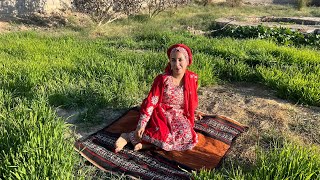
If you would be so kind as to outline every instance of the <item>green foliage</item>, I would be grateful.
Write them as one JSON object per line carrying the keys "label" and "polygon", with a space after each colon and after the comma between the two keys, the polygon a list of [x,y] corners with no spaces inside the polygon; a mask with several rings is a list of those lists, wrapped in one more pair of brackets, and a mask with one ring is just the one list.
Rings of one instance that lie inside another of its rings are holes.
{"label": "green foliage", "polygon": [[234,27],[230,26],[221,31],[217,31],[211,34],[214,37],[220,36],[224,37],[229,36],[227,37],[242,38],[253,38],[266,39],[274,41],[282,45],[290,46],[312,46],[318,48],[320,47],[320,35],[318,34],[304,34],[300,32],[291,30],[287,28],[279,27],[281,28],[271,28],[259,25],[257,26],[242,26]]}
{"label": "green foliage", "polygon": [[320,179],[320,167],[319,149],[316,149],[316,147],[303,147],[299,145],[289,144],[284,144],[286,145],[282,148],[277,147],[266,153],[264,152],[259,152],[257,155],[258,158],[256,166],[260,168],[254,168],[250,174],[248,179],[258,179],[262,178],[269,179],[298,179],[305,180]]}
{"label": "green foliage", "polygon": [[[318,17],[320,17],[320,9],[316,9],[318,10],[314,10],[310,12],[313,16]],[[320,7],[320,3],[319,1],[319,5]]]}
{"label": "green foliage", "polygon": [[[89,110],[79,120],[99,123],[96,115],[100,108],[109,107],[129,107],[140,103],[148,91],[155,76],[162,72],[167,62],[166,48],[175,43],[184,43],[190,46],[194,54],[194,64],[189,68],[199,74],[201,87],[224,81],[245,81],[261,83],[267,85],[276,91],[279,96],[301,103],[320,106],[320,68],[319,51],[311,49],[279,46],[282,44],[287,45],[319,47],[319,36],[307,37],[282,29],[272,31],[262,26],[256,29],[240,30],[234,37],[240,37],[244,39],[222,38],[211,38],[196,36],[181,30],[190,25],[198,29],[207,29],[214,18],[241,14],[276,15],[291,15],[298,16],[305,12],[316,16],[320,13],[316,8],[299,11],[287,6],[284,11],[282,6],[266,6],[254,8],[245,6],[228,11],[227,6],[214,6],[198,7],[190,6],[161,13],[152,20],[145,16],[138,16],[110,24],[105,28],[116,32],[132,26],[124,36],[109,36],[98,39],[88,39],[87,30],[78,35],[62,35],[34,32],[0,34],[0,179],[84,179],[83,174],[87,175],[86,171],[76,169],[79,164],[78,157],[73,149],[73,139],[69,137],[70,131],[64,121],[56,116],[55,107],[74,108],[85,108]],[[317,150],[293,146],[286,146],[259,153],[257,165],[251,169],[246,169],[239,165],[224,166],[220,169],[195,173],[195,179],[257,179],[272,178],[319,179],[319,154]],[[277,136],[271,133],[263,136],[263,141],[267,144]],[[277,42],[253,39],[245,39],[249,38],[272,39]],[[101,175],[101,178],[117,178],[119,177]]]}
{"label": "green foliage", "polygon": [[241,6],[241,5],[243,1],[244,0],[226,0],[226,2],[229,6],[233,7],[237,7]]}
{"label": "green foliage", "polygon": [[[219,82],[218,78],[230,81],[243,81],[263,83],[277,90],[279,96],[293,100],[296,102],[319,106],[319,91],[317,87],[319,80],[319,51],[278,46],[274,43],[262,40],[236,40],[228,38],[220,39],[213,39],[191,35],[183,32],[179,33],[159,32],[152,33],[147,31],[142,31],[133,36],[134,44],[130,39],[132,38],[126,38],[108,41],[112,45],[117,47],[133,49],[145,49],[165,52],[165,48],[176,42],[188,44],[199,57],[191,68],[197,72],[202,73],[204,69],[208,71],[203,74],[208,74],[209,78],[206,76],[200,77],[200,81],[205,85],[212,83]],[[207,72],[212,68],[214,72]],[[274,72],[279,75],[274,76]]]}
{"label": "green foliage", "polygon": [[62,135],[67,131],[67,127],[64,122],[56,117],[54,112],[41,100],[30,103],[23,98],[15,98],[10,92],[1,90],[0,93],[0,108],[1,112],[0,117],[0,141],[1,145],[0,162],[0,170],[1,178],[8,179],[45,179],[49,177],[56,179],[71,179],[73,176],[73,164],[76,163],[75,154],[71,145],[71,139]]}
{"label": "green foliage", "polygon": [[[211,85],[223,80],[232,81],[245,81],[261,83],[269,86],[277,91],[281,97],[288,98],[296,102],[320,106],[319,84],[320,80],[320,51],[305,48],[285,47],[269,41],[253,39],[238,40],[229,38],[211,38],[193,35],[183,31],[163,31],[157,29],[142,28],[131,36],[123,37],[108,37],[96,39],[68,35],[56,37],[27,32],[21,33],[10,33],[0,36],[0,167],[1,178],[10,179],[46,179],[72,179],[77,158],[72,148],[72,139],[61,135],[69,133],[64,122],[56,116],[53,108],[60,106],[72,108],[84,107],[88,109],[88,113],[81,121],[97,121],[95,115],[100,108],[107,107],[128,107],[140,103],[148,91],[155,76],[162,72],[167,63],[166,48],[175,43],[184,43],[190,46],[194,54],[194,64],[189,68],[200,75],[200,82],[201,86]],[[246,171],[237,168],[231,172],[242,177]],[[216,174],[217,178],[225,177],[225,174]],[[207,172],[208,176],[215,173]]]}
{"label": "green foliage", "polygon": [[74,0],[73,3],[76,10],[82,13],[85,13],[89,15],[92,19],[94,21],[100,25],[104,23],[109,23],[117,19],[121,18],[124,14],[128,16],[140,12],[141,8],[141,5],[142,1],[140,0],[120,0],[116,1],[112,0]]}
{"label": "green foliage", "polygon": [[303,8],[307,7],[310,2],[310,0],[296,0],[298,10],[302,10]]}
{"label": "green foliage", "polygon": [[[257,68],[266,83],[267,84],[277,89],[277,92],[280,97],[291,99],[297,102],[303,103],[310,104],[310,102],[318,102],[314,105],[319,105],[319,94],[317,89],[319,89],[320,83],[317,73],[319,73],[319,65],[313,66],[315,65],[307,65],[303,67],[296,66],[290,66],[292,67],[284,66],[268,68]],[[313,69],[310,73],[305,74],[300,72],[310,71],[308,70]]]}
{"label": "green foliage", "polygon": [[239,165],[235,165],[231,164],[229,167],[224,164],[220,169],[216,170],[202,170],[199,172],[193,172],[194,179],[217,179],[221,180],[226,179],[249,180],[262,179],[296,179],[303,180],[308,179],[308,180],[320,178],[320,161],[318,154],[320,150],[315,147],[303,147],[300,145],[296,145],[289,143],[285,143],[283,147],[276,146],[268,152],[269,151],[265,151],[259,150],[257,154],[257,161],[254,167],[250,169],[245,169]]}

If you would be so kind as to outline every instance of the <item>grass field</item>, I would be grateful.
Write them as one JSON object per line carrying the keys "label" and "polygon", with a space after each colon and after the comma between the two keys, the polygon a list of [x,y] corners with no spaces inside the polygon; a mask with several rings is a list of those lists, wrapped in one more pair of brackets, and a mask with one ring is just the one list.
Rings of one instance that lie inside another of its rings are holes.
{"label": "grass field", "polygon": [[[165,12],[160,16],[150,20],[142,16],[120,21],[99,28],[79,27],[77,31],[67,28],[58,29],[53,33],[44,31],[32,32],[14,32],[0,35],[0,179],[63,179],[84,178],[86,173],[76,167],[81,162],[72,146],[74,139],[67,135],[70,131],[64,121],[55,114],[55,107],[72,108],[87,108],[88,112],[82,121],[99,122],[95,115],[99,109],[106,107],[117,108],[127,108],[140,103],[147,92],[156,74],[161,73],[166,64],[165,52],[167,47],[175,43],[186,43],[193,49],[195,62],[191,69],[200,75],[200,86],[209,86],[225,81],[244,81],[260,83],[274,89],[281,98],[288,99],[295,103],[320,106],[320,51],[304,47],[300,48],[280,46],[273,42],[263,40],[251,39],[211,38],[193,35],[184,30],[185,25],[194,26],[200,29],[208,29],[211,21],[207,18],[215,19],[218,9],[224,17],[231,15],[227,7],[218,8],[214,6],[196,8],[188,7],[174,12]],[[251,169],[247,169],[241,164],[226,165],[218,170],[195,173],[195,179],[313,179],[320,178],[320,168],[319,143],[312,146],[292,142],[288,139],[283,143],[268,152],[262,150],[257,153],[257,161]],[[296,15],[310,15],[319,16],[319,11],[313,8],[297,13],[292,7],[282,6],[272,6],[272,8],[263,7],[234,9],[233,13],[247,15],[248,13],[262,15],[270,14],[281,15],[289,14]],[[146,23],[141,26],[141,21]]]}

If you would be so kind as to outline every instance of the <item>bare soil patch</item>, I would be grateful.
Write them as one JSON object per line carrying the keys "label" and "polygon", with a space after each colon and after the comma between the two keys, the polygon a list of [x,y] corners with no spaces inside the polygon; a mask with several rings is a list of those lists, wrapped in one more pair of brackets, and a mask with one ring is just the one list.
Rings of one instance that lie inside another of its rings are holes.
{"label": "bare soil patch", "polygon": [[274,91],[262,85],[247,83],[235,83],[202,88],[199,91],[199,109],[206,113],[224,115],[232,118],[248,126],[249,127],[248,131],[240,136],[237,140],[228,156],[248,164],[254,163],[256,158],[256,151],[258,146],[267,149],[271,148],[274,144],[275,141],[280,142],[287,140],[291,140],[300,143],[320,145],[320,107],[314,107],[298,105],[293,103],[276,97],[276,95]]}
{"label": "bare soil patch", "polygon": [[0,17],[0,34],[10,32],[31,31],[29,30],[36,31],[50,31],[65,27],[69,28],[76,31],[84,27],[91,26],[92,22],[90,21],[89,17],[83,14],[75,12],[65,11],[65,12],[46,14],[35,13],[31,15],[22,17]]}
{"label": "bare soil patch", "polygon": [[0,21],[0,33],[3,32],[8,31],[9,23],[8,22]]}

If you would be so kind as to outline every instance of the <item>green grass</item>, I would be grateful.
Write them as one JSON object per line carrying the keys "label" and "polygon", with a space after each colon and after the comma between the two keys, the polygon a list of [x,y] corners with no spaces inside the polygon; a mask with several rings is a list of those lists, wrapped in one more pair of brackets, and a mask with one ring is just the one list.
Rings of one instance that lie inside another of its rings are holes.
{"label": "green grass", "polygon": [[80,27],[78,21],[83,21],[83,17],[79,20],[72,16],[68,20],[73,23],[66,28],[72,31],[76,31],[86,35],[89,33],[97,35],[122,37],[134,35],[135,33],[149,29],[150,31],[155,30],[167,31],[186,30],[188,26],[200,30],[208,31],[216,27],[214,20],[218,18],[229,18],[231,17],[237,20],[243,20],[247,17],[277,16],[284,17],[292,16],[297,17],[301,16],[316,17],[320,17],[320,9],[317,7],[309,7],[302,10],[298,11],[295,6],[272,5],[260,6],[250,6],[246,5],[239,7],[230,8],[229,6],[223,4],[217,5],[200,6],[198,5],[193,4],[175,9],[168,9],[152,19],[148,18],[148,14],[142,14],[126,19],[118,20],[111,24],[102,25],[101,27],[94,26],[93,23],[83,23]]}
{"label": "green grass", "polygon": [[203,170],[199,172],[194,172],[194,176],[196,180],[202,180],[217,179],[221,180],[226,179],[245,180],[268,179],[266,180],[277,179],[284,179],[307,180],[320,179],[320,165],[319,150],[317,147],[303,146],[290,143],[286,143],[281,146],[277,145],[272,149],[268,152],[261,150],[257,151],[257,160],[256,164],[249,169],[245,169],[242,167],[231,162],[227,165],[223,164],[221,168],[214,170]]}
{"label": "green grass", "polygon": [[[149,89],[151,83],[156,74],[161,73],[166,63],[165,48],[176,42],[187,43],[194,50],[194,65],[190,68],[199,74],[201,86],[211,85],[223,80],[234,81],[251,81],[263,83],[278,91],[280,96],[308,104],[319,105],[319,82],[320,77],[319,68],[319,51],[278,46],[274,43],[261,40],[236,40],[228,38],[216,39],[194,36],[187,33],[156,32],[152,33],[148,32],[139,33],[131,38],[119,38],[85,39],[74,36],[48,37],[29,32],[2,35],[0,39],[1,79],[1,136],[1,159],[3,159],[0,170],[4,177],[13,177],[18,175],[22,178],[60,177],[60,166],[66,167],[64,172],[72,178],[72,164],[76,162],[76,158],[65,154],[74,154],[71,141],[60,136],[66,130],[63,122],[56,117],[52,108],[59,106],[72,108],[87,107],[92,116],[86,120],[93,121],[95,113],[102,107],[129,107],[140,102]],[[13,146],[11,142],[16,142]]]}
{"label": "green grass", "polygon": [[[285,17],[291,16],[296,17],[302,16],[315,17],[319,17],[320,11],[318,7],[310,7],[306,8],[301,11],[298,11],[295,6],[272,5],[260,6],[250,6],[246,5],[239,7],[230,8],[229,6],[222,4],[217,4],[215,5],[201,6],[195,5],[191,5],[172,10],[167,10],[161,13],[153,19],[149,19],[147,15],[141,15],[118,21],[110,25],[111,24],[106,25],[105,28],[101,29],[102,32],[106,32],[107,36],[111,34],[115,35],[120,32],[111,32],[114,28],[118,26],[122,26],[125,31],[131,28],[139,26],[144,27],[150,27],[157,26],[163,30],[182,29],[186,29],[187,26],[194,27],[195,29],[206,30],[210,30],[214,24],[214,20],[218,18],[227,17],[231,17],[237,20],[242,20],[248,17],[276,16]],[[130,34],[133,32],[132,31],[126,32]]]}
{"label": "green grass", "polygon": [[[270,41],[253,39],[239,40],[228,38],[210,38],[193,35],[182,30],[185,25],[195,26],[204,29],[208,28],[209,17],[216,18],[221,11],[222,17],[234,13],[243,13],[264,14],[309,13],[317,11],[311,8],[301,12],[294,12],[293,7],[272,6],[273,10],[266,7],[258,7],[254,9],[246,7],[238,8],[228,12],[225,6],[212,6],[195,8],[191,6],[179,10],[174,13],[166,12],[151,20],[141,16],[116,22],[101,29],[57,29],[57,33],[50,35],[46,32],[21,32],[0,34],[0,179],[75,179],[84,178],[87,172],[77,169],[79,159],[73,148],[73,142],[68,127],[55,113],[55,107],[74,108],[88,108],[87,114],[80,120],[95,123],[99,122],[96,116],[99,109],[107,107],[116,108],[127,108],[140,103],[149,89],[154,77],[162,72],[167,62],[165,52],[167,47],[175,43],[184,43],[190,46],[194,53],[194,63],[190,68],[200,75],[200,86],[206,86],[216,84],[222,81],[245,81],[265,84],[276,91],[279,96],[299,103],[320,106],[320,52],[306,47],[300,48],[280,46]],[[276,179],[276,174],[282,177],[295,177],[294,170],[299,173],[299,178],[308,178],[318,177],[319,167],[319,155],[309,148],[302,148],[291,145],[260,154],[260,159],[252,170],[243,169],[241,164],[234,167],[223,166],[228,169],[197,173],[196,178],[208,177],[241,179],[248,178],[257,179],[266,175]],[[278,166],[272,157],[279,157],[282,169],[269,171]],[[104,32],[97,38],[91,37],[98,32]],[[295,162],[301,162],[302,166],[298,167]],[[293,154],[296,159],[292,159],[288,154]],[[286,166],[291,159],[293,164]],[[147,23],[141,26],[142,21]],[[116,30],[120,32],[111,32]]]}
{"label": "green grass", "polygon": [[176,42],[180,42],[188,44],[194,51],[196,61],[194,66],[190,68],[200,74],[206,74],[206,76],[200,76],[200,81],[202,85],[206,85],[215,83],[220,79],[232,81],[239,81],[260,82],[265,84],[276,90],[279,96],[285,98],[290,99],[296,102],[319,106],[320,104],[319,84],[320,80],[319,71],[320,66],[319,51],[302,48],[298,48],[279,46],[272,42],[261,40],[237,40],[229,38],[216,39],[212,39],[204,37],[194,36],[190,34],[182,32],[181,33],[157,32],[150,33],[143,31],[143,33],[134,35],[133,38],[123,38],[109,39],[107,43],[118,48],[155,50],[164,52],[165,48]]}
{"label": "green grass", "polygon": [[39,99],[38,101],[29,102],[23,98],[16,97],[11,93],[1,89],[0,92],[0,113],[0,140],[1,144],[0,163],[0,178],[9,179],[45,179],[53,176],[56,179],[69,179],[73,177],[72,171],[76,161],[72,146],[70,146],[71,139],[62,135],[67,131],[67,127],[63,120],[56,117],[52,109],[44,102]]}

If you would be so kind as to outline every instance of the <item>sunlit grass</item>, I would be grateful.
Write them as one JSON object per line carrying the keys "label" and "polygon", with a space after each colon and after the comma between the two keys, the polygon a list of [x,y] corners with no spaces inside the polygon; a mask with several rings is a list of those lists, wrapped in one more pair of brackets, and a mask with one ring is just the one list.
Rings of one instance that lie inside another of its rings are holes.
{"label": "sunlit grass", "polygon": [[315,147],[305,147],[300,145],[296,145],[291,143],[286,143],[282,146],[276,145],[275,148],[270,150],[271,151],[258,150],[257,155],[257,160],[256,164],[249,169],[245,169],[242,167],[233,163],[228,165],[224,164],[219,169],[213,170],[203,170],[199,172],[194,172],[194,179],[207,179],[205,180],[213,179],[220,179],[218,180],[227,179],[247,180],[266,179],[293,179],[304,180],[319,179],[320,177],[319,149]]}
{"label": "sunlit grass", "polygon": [[[57,29],[56,33],[38,32],[9,33],[0,35],[0,179],[78,179],[88,172],[74,168],[80,163],[72,146],[74,139],[62,135],[69,131],[63,120],[57,117],[54,110],[56,107],[71,108],[88,108],[87,114],[80,121],[100,122],[96,115],[100,108],[127,108],[140,103],[149,89],[154,77],[162,72],[167,62],[166,48],[175,43],[186,43],[194,52],[194,64],[189,68],[200,75],[200,86],[206,86],[225,81],[242,81],[262,83],[275,90],[280,97],[291,100],[295,103],[299,103],[320,106],[320,52],[306,47],[300,48],[280,46],[272,42],[252,39],[244,40],[237,40],[229,38],[211,38],[193,35],[185,31],[186,26],[193,26],[202,29],[207,29],[214,18],[236,14],[275,15],[298,15],[302,13],[309,15],[318,11],[313,8],[307,9],[303,12],[295,12],[293,7],[285,6],[258,7],[254,9],[245,6],[231,10],[224,6],[212,6],[195,8],[191,5],[172,12],[167,11],[152,19],[148,19],[143,15],[100,27],[89,27],[78,30],[76,26]],[[196,179],[214,178],[219,179],[256,179],[267,175],[271,178],[284,177],[310,178],[319,177],[319,156],[312,150],[289,145],[283,148],[262,152],[260,159],[252,170],[243,169],[241,165],[236,165],[232,168],[225,166],[226,170],[203,171],[196,175]],[[275,156],[280,159],[281,168],[276,171],[271,168],[277,167]],[[294,163],[289,167],[285,165],[290,159]],[[294,162],[302,162],[302,167],[298,168]],[[301,173],[296,177],[291,169]],[[294,155],[298,160],[291,158],[288,153]]]}
{"label": "sunlit grass", "polygon": [[[146,29],[162,31],[174,31],[185,30],[190,27],[201,30],[210,30],[214,25],[214,20],[223,17],[234,18],[238,20],[243,20],[249,17],[276,16],[285,17],[291,16],[298,17],[300,16],[319,17],[320,12],[318,7],[308,7],[299,12],[294,6],[286,5],[288,6],[278,5],[252,6],[245,5],[240,7],[229,8],[229,6],[222,4],[216,4],[205,6],[201,6],[194,4],[189,4],[191,5],[181,7],[177,9],[168,9],[151,19],[148,16],[148,14],[142,14],[117,21],[111,24],[106,24],[96,28],[93,24],[86,25],[94,29],[86,29],[86,32],[90,34],[94,37],[99,36],[118,37],[129,36],[138,32],[142,29]],[[74,17],[71,17],[71,21],[75,22]],[[77,27],[76,21],[73,26]]]}
{"label": "sunlit grass", "polygon": [[[167,61],[165,54],[165,48],[174,43],[186,43],[194,50],[194,64],[191,69],[200,75],[200,85],[204,86],[214,84],[222,80],[235,81],[250,81],[264,83],[277,91],[280,96],[311,105],[319,105],[319,62],[319,51],[279,46],[271,42],[260,40],[236,40],[228,38],[218,39],[211,39],[182,32],[178,33],[164,32],[152,32],[142,29],[142,31],[131,37],[98,39],[82,38],[75,36],[47,37],[33,33],[14,33],[5,35],[0,37],[1,89],[2,94],[1,107],[1,126],[2,130],[1,149],[5,153],[1,153],[2,165],[0,170],[4,177],[13,177],[17,176],[38,178],[45,177],[60,177],[60,169],[56,167],[49,169],[49,165],[62,163],[66,165],[65,173],[71,177],[72,165],[76,160],[69,156],[65,159],[65,153],[73,153],[71,146],[65,146],[69,141],[60,136],[66,130],[64,125],[54,114],[50,108],[61,106],[68,108],[75,108],[84,107],[88,108],[89,117],[86,121],[93,121],[98,110],[103,107],[129,107],[140,102],[149,89],[154,77],[163,71]],[[9,142],[17,142],[14,146]],[[40,171],[36,167],[43,166]],[[60,146],[52,146],[56,143]]]}

